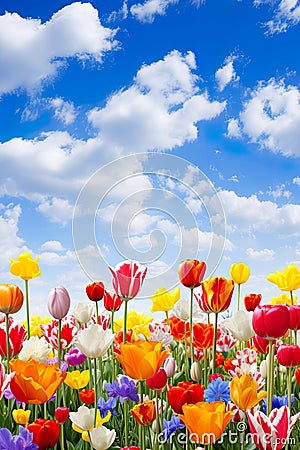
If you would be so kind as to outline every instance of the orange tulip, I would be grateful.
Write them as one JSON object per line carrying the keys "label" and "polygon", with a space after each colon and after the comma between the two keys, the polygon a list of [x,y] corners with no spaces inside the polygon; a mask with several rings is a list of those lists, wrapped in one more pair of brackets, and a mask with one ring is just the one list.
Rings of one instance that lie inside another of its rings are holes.
{"label": "orange tulip", "polygon": [[190,440],[198,444],[205,445],[213,443],[219,439],[223,433],[228,423],[234,415],[232,411],[225,412],[226,406],[224,402],[199,402],[195,404],[185,404],[183,407],[183,414],[179,416],[188,429],[190,434]]}
{"label": "orange tulip", "polygon": [[57,364],[53,365],[43,364],[34,360],[24,361],[15,359],[9,362],[11,372],[15,372],[15,375],[11,381],[10,386],[12,392],[18,400],[27,404],[40,404],[44,403],[50,399],[64,380],[67,374],[60,371]]}
{"label": "orange tulip", "polygon": [[123,368],[126,375],[137,380],[144,380],[153,376],[161,366],[162,364],[170,354],[169,350],[162,351],[162,342],[157,342],[140,340],[133,343],[121,343],[120,348],[120,354],[116,355]]}
{"label": "orange tulip", "polygon": [[[184,332],[185,322],[175,316],[173,316],[169,318],[170,331],[175,341],[183,341],[184,339]],[[188,337],[189,335],[189,323],[186,323],[186,333]]]}
{"label": "orange tulip", "polygon": [[149,400],[142,403],[140,403],[134,406],[130,411],[133,416],[137,422],[141,425],[145,426],[149,425],[155,420],[156,416],[155,404],[153,400]]}
{"label": "orange tulip", "polygon": [[234,287],[234,280],[228,280],[223,277],[213,277],[204,281],[202,286],[203,290],[202,295],[202,300],[205,306],[205,311],[208,312],[218,313],[226,310],[229,306],[232,298]]}
{"label": "orange tulip", "polygon": [[200,323],[196,323],[193,327],[193,342],[195,347],[201,349],[208,349],[212,347],[213,346],[214,330],[214,326],[211,324],[207,324],[199,322]]}
{"label": "orange tulip", "polygon": [[267,392],[263,391],[257,392],[258,388],[258,384],[255,380],[251,378],[249,374],[245,374],[240,377],[235,377],[230,383],[230,395],[233,402],[239,408],[244,411],[252,408],[258,404],[261,400],[267,396]]}
{"label": "orange tulip", "polygon": [[0,312],[7,314],[12,314],[18,312],[21,308],[23,304],[23,294],[19,287],[13,284],[0,284]]}

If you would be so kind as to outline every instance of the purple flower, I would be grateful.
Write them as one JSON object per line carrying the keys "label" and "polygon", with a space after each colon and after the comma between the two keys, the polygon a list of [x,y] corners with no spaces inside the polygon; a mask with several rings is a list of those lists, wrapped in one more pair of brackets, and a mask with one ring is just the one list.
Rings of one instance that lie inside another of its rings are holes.
{"label": "purple flower", "polygon": [[80,351],[77,347],[73,347],[75,348],[71,348],[65,356],[65,360],[69,365],[74,366],[78,366],[82,364],[87,358],[85,354]]}
{"label": "purple flower", "polygon": [[[46,364],[50,365],[54,364],[58,362],[58,357],[56,356],[57,357],[49,358],[46,360]],[[61,362],[61,364],[60,368],[61,372],[66,372],[68,368],[68,364],[65,362]]]}
{"label": "purple flower", "polygon": [[121,403],[122,403],[126,400],[131,400],[135,402],[139,402],[139,398],[135,384],[134,380],[129,380],[129,378],[125,376],[121,377],[120,382],[116,381],[115,380],[112,384],[108,383],[104,386],[107,392],[109,397],[118,398],[119,398]]}
{"label": "purple flower", "polygon": [[172,416],[170,420],[168,421],[165,419],[163,419],[163,424],[164,428],[162,432],[160,433],[159,437],[167,440],[179,429],[185,428],[185,425],[181,423],[180,418],[177,416]]}
{"label": "purple flower", "polygon": [[100,413],[101,418],[105,418],[107,415],[109,411],[110,411],[113,416],[117,416],[118,415],[114,409],[116,406],[116,398],[110,397],[106,402],[102,396],[98,401],[97,405],[97,409],[101,412]]}
{"label": "purple flower", "polygon": [[38,450],[38,445],[32,442],[33,438],[33,434],[23,427],[20,426],[19,435],[13,436],[10,431],[6,428],[0,429],[0,450]]}

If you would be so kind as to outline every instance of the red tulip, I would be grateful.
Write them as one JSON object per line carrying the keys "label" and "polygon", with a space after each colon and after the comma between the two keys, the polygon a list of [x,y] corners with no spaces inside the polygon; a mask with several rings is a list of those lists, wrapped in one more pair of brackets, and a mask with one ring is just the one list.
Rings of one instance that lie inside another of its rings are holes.
{"label": "red tulip", "polygon": [[300,347],[296,345],[283,344],[278,348],[277,353],[277,358],[280,365],[287,367],[295,367],[299,365],[300,363]]}
{"label": "red tulip", "polygon": [[62,286],[53,288],[49,293],[48,298],[48,309],[50,313],[55,319],[60,320],[64,318],[68,314],[70,306],[70,297],[68,291]]}
{"label": "red tulip", "polygon": [[257,306],[259,306],[260,303],[262,298],[262,294],[248,294],[248,295],[244,297],[244,304],[247,311],[254,311]]}
{"label": "red tulip", "polygon": [[114,268],[110,267],[109,268],[113,276],[113,286],[116,294],[120,297],[124,299],[129,300],[135,297],[138,293],[143,283],[147,270],[148,269],[134,261],[123,261]]}
{"label": "red tulip", "polygon": [[291,305],[293,306],[289,306],[289,310],[290,324],[289,328],[295,331],[300,330],[300,305]]}
{"label": "red tulip", "polygon": [[261,306],[258,306],[253,313],[252,323],[254,331],[257,335],[266,339],[271,340],[277,339],[285,335],[285,334],[289,328],[290,319],[289,318],[289,311],[287,305],[265,305]]}
{"label": "red tulip", "polygon": [[67,407],[61,406],[63,407],[57,407],[55,411],[55,415],[56,419],[57,420],[59,424],[63,424],[66,422],[69,417],[69,415],[70,409]]}
{"label": "red tulip", "polygon": [[188,259],[180,263],[178,270],[179,278],[181,283],[186,287],[192,289],[200,286],[204,276],[206,270],[206,266],[205,262],[201,262],[197,260]]}
{"label": "red tulip", "polygon": [[253,344],[256,348],[258,352],[258,353],[265,354],[268,352],[269,340],[263,338],[257,335],[256,334],[253,338]]}
{"label": "red tulip", "polygon": [[[185,333],[184,334],[185,322],[175,316],[173,316],[169,318],[170,331],[175,341],[183,341]],[[186,323],[186,332],[187,338],[189,335],[189,323]]]}
{"label": "red tulip", "polygon": [[295,377],[298,384],[300,387],[300,368],[297,368],[295,371]]}
{"label": "red tulip", "polygon": [[182,414],[182,406],[187,403],[188,404],[194,404],[198,402],[202,402],[204,395],[204,387],[203,385],[192,383],[194,382],[182,381],[184,382],[179,382],[177,386],[169,386],[167,391],[168,401],[174,412],[178,414]]}
{"label": "red tulip", "polygon": [[95,393],[93,389],[84,389],[79,393],[79,397],[82,402],[88,405],[93,404],[94,404],[95,397]]}
{"label": "red tulip", "polygon": [[[15,356],[21,351],[23,343],[27,337],[27,332],[24,326],[10,317],[8,318],[9,328],[9,340],[10,356]],[[6,345],[6,329],[5,322],[0,322],[0,356],[7,356]]]}
{"label": "red tulip", "polygon": [[27,425],[27,429],[33,434],[33,442],[39,446],[39,450],[43,450],[54,447],[57,443],[59,438],[60,430],[59,423],[55,420],[49,420],[42,418],[36,420],[32,423]]}
{"label": "red tulip", "polygon": [[91,301],[99,301],[103,298],[104,294],[104,284],[100,281],[98,282],[94,282],[86,286],[86,293],[88,297]]}
{"label": "red tulip", "polygon": [[118,295],[114,293],[110,294],[109,292],[105,291],[104,294],[104,308],[108,311],[114,311],[114,312],[119,310],[123,302],[123,299],[118,296]]}
{"label": "red tulip", "polygon": [[147,386],[151,389],[153,389],[157,390],[161,389],[166,385],[167,381],[167,376],[166,371],[162,368],[160,368],[156,373],[155,375],[150,378],[149,377],[146,381]]}

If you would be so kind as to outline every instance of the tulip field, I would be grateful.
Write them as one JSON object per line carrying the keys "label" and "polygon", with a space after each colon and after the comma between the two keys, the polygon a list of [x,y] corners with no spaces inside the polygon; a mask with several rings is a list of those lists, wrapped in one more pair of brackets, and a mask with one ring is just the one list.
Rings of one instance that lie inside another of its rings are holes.
{"label": "tulip field", "polygon": [[[278,298],[262,299],[261,293],[246,293],[250,269],[245,263],[232,263],[227,278],[220,276],[205,278],[206,263],[195,260],[185,260],[178,267],[179,286],[169,291],[162,286],[153,292],[151,315],[134,311],[130,301],[142,291],[147,268],[135,261],[124,261],[110,268],[114,292],[108,292],[102,282],[91,283],[86,288],[86,301],[74,305],[66,288],[62,286],[52,288],[48,296],[49,318],[30,315],[30,284],[41,274],[37,260],[25,251],[11,262],[10,272],[24,281],[24,290],[13,284],[0,284],[0,399],[1,403],[0,450],[32,450],[54,448],[63,450],[104,449],[161,450],[191,449],[219,450],[261,450],[300,449],[300,348],[297,341],[297,333],[300,328],[300,309],[295,292],[300,286],[300,270],[293,263],[267,276],[266,283],[274,283],[278,288]],[[15,319],[14,314],[24,310],[24,322]],[[120,310],[121,317],[115,317],[115,312]],[[237,307],[233,312],[233,299]]]}

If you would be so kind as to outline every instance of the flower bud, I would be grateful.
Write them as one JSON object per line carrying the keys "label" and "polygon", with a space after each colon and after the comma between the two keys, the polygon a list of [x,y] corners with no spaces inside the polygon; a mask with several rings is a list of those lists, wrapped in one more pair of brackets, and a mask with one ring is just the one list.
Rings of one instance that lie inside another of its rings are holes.
{"label": "flower bud", "polygon": [[156,373],[156,374],[146,380],[146,383],[149,388],[152,389],[158,390],[163,388],[166,385],[167,381],[167,376],[166,371],[162,368],[160,368]]}
{"label": "flower bud", "polygon": [[202,370],[198,362],[196,362],[196,361],[192,363],[190,371],[190,375],[192,380],[196,382],[200,382],[202,377]]}
{"label": "flower bud", "polygon": [[60,320],[64,318],[68,313],[70,306],[70,297],[67,290],[63,286],[59,286],[54,288],[49,292],[48,299],[48,309],[50,313],[55,319]]}
{"label": "flower bud", "polygon": [[176,364],[175,359],[171,356],[169,356],[166,360],[163,367],[165,371],[168,378],[170,378],[174,375],[176,368]]}
{"label": "flower bud", "polygon": [[260,365],[260,370],[261,376],[265,379],[267,379],[268,369],[268,362],[267,360],[263,360]]}

